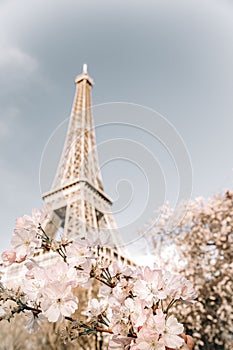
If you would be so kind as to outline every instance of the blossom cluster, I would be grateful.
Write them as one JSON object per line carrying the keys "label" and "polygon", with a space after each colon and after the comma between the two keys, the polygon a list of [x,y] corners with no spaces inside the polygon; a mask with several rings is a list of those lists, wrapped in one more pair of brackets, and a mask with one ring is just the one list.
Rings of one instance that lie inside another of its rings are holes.
{"label": "blossom cluster", "polygon": [[19,263],[23,261],[27,258],[33,257],[36,249],[40,248],[42,243],[41,226],[46,219],[47,215],[44,211],[33,209],[32,216],[26,215],[17,219],[15,228],[11,239],[12,249],[7,251],[3,252],[2,257],[3,262],[5,266],[8,266],[15,262]]}
{"label": "blossom cluster", "polygon": [[[152,267],[127,266],[117,261],[112,262],[101,254],[101,247],[104,241],[95,233],[90,233],[83,237],[77,236],[76,240],[70,241],[64,236],[60,242],[49,238],[42,227],[47,217],[45,213],[34,210],[32,216],[24,216],[17,220],[16,227],[11,241],[12,249],[2,254],[3,264],[8,270],[20,263],[24,266],[25,270],[20,287],[20,292],[9,287],[3,271],[0,292],[0,319],[10,319],[15,313],[24,312],[28,317],[26,326],[29,332],[34,332],[38,330],[41,322],[47,319],[50,322],[60,322],[67,320],[73,325],[70,329],[75,330],[76,337],[103,332],[110,334],[109,349],[153,350],[180,349],[183,344],[183,340],[180,336],[184,329],[182,325],[170,311],[177,302],[192,303],[196,297],[196,293],[189,281],[181,275],[172,274],[161,269],[155,265]],[[89,300],[87,308],[81,314],[86,317],[85,322],[77,320],[76,312],[79,306],[79,301],[75,293],[77,287],[90,288],[92,279],[99,280],[102,284],[95,298]],[[35,255],[44,251],[50,251],[57,255],[57,259],[45,267]],[[16,304],[14,309],[7,309],[7,300],[12,300]]]}

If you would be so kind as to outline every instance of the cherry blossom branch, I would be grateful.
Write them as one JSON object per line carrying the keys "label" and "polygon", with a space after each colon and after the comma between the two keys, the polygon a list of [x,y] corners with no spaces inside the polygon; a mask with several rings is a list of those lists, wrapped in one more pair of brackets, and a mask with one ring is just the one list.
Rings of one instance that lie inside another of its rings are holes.
{"label": "cherry blossom branch", "polygon": [[[140,348],[146,343],[148,348],[152,348],[153,344],[160,344],[165,350],[165,344],[175,345],[178,350],[184,343],[179,336],[183,331],[183,325],[179,323],[173,314],[167,315],[170,310],[178,300],[192,302],[197,295],[190,282],[181,276],[170,274],[156,267],[152,268],[121,265],[118,261],[106,263],[100,255],[101,241],[97,233],[87,233],[85,237],[78,237],[73,241],[61,240],[60,242],[50,238],[42,227],[44,217],[38,212],[34,212],[32,217],[24,216],[18,220],[12,239],[12,250],[7,252],[3,253],[3,262],[8,265],[24,262],[27,271],[20,285],[22,292],[7,289],[7,278],[0,285],[0,300],[2,304],[11,299],[18,307],[9,311],[12,318],[15,313],[28,312],[31,318],[27,326],[32,330],[38,330],[40,321],[46,318],[51,322],[69,321],[71,325],[67,328],[68,336],[75,338],[84,335],[103,333],[111,335],[112,348],[126,348],[133,350]],[[96,298],[90,299],[87,307],[81,314],[85,316],[87,321],[83,322],[72,317],[79,305],[79,301],[74,292],[77,287],[89,288],[90,280],[94,279],[102,283],[98,293],[96,292]],[[34,259],[35,252],[40,251],[41,247],[45,251],[52,251],[57,253],[61,258],[45,267],[40,266],[39,260]]]}
{"label": "cherry blossom branch", "polygon": [[99,327],[96,327],[96,331],[103,333],[114,334],[114,333],[111,329],[107,329]]}

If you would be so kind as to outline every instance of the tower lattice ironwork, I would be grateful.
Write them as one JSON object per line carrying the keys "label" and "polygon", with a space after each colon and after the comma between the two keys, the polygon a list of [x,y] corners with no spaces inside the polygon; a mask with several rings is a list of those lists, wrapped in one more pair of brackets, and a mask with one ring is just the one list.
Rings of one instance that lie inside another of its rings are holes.
{"label": "tower lattice ironwork", "polygon": [[44,194],[43,198],[46,208],[51,213],[51,219],[46,228],[46,232],[53,237],[60,228],[68,237],[73,238],[80,234],[85,236],[86,232],[99,232],[109,234],[111,243],[113,250],[112,254],[120,253],[124,253],[123,244],[121,238],[111,211],[112,200],[104,193],[98,158],[93,119],[92,115],[91,92],[93,81],[89,76],[87,72],[87,66],[84,64],[82,74],[75,79],[76,89],[67,133],[63,150],[58,168],[50,191]]}

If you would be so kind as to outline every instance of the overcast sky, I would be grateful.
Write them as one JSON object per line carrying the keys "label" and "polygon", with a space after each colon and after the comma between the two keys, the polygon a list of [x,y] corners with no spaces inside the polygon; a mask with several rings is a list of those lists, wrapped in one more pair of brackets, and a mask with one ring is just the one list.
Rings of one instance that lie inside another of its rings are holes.
{"label": "overcast sky", "polygon": [[[145,223],[151,220],[152,212],[167,199],[175,204],[181,187],[185,187],[182,199],[187,199],[192,186],[192,196],[211,196],[227,188],[233,189],[233,136],[233,2],[229,0],[179,0],[137,1],[39,0],[1,0],[0,5],[0,136],[1,152],[0,167],[1,185],[0,189],[1,199],[0,244],[1,250],[9,248],[9,240],[17,217],[30,212],[32,207],[41,207],[41,192],[48,190],[54,174],[64,138],[67,118],[70,112],[75,89],[74,82],[75,76],[81,72],[83,63],[88,63],[89,74],[95,81],[92,97],[94,105],[123,101],[127,104],[110,104],[94,108],[94,116],[97,127],[104,121],[105,127],[96,129],[105,190],[118,204],[114,209],[119,226],[131,230],[135,215],[138,219],[135,228],[141,231]],[[159,136],[155,131],[157,118],[161,118],[171,129],[171,139],[178,137],[174,146],[180,142],[182,156],[164,153],[170,138],[165,127],[165,143],[158,142]],[[183,166],[182,185],[176,170]],[[118,126],[106,125],[109,116],[111,122],[116,122]],[[193,175],[185,172],[192,163]],[[114,151],[122,146],[120,157]],[[149,203],[150,210],[144,208],[143,202]],[[150,124],[153,132],[151,141],[149,134]],[[52,140],[45,149],[43,158],[42,153],[48,140]],[[151,123],[153,110],[158,112]],[[130,154],[123,153],[131,148],[135,150]],[[106,155],[106,149],[111,150],[114,154]],[[124,119],[131,127],[122,124]]]}

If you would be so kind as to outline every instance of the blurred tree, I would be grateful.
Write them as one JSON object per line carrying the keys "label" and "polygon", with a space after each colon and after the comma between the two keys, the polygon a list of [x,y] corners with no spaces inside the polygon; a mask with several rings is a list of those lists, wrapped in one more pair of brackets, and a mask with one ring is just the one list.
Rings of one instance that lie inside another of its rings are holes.
{"label": "blurred tree", "polygon": [[195,306],[189,306],[181,308],[177,307],[177,315],[186,327],[186,332],[192,334],[196,339],[196,344],[195,349],[216,350],[229,350],[233,349],[233,335],[232,331],[233,317],[232,303],[233,287],[233,264],[232,260],[233,254],[233,193],[228,191],[224,194],[217,195],[213,198],[206,200],[199,198],[182,207],[182,209],[175,212],[167,205],[162,208],[158,219],[155,226],[151,229],[148,235],[148,239],[153,248],[153,252],[163,267],[165,266],[169,269],[175,268],[178,272],[183,273],[194,285],[198,293],[198,299]]}

